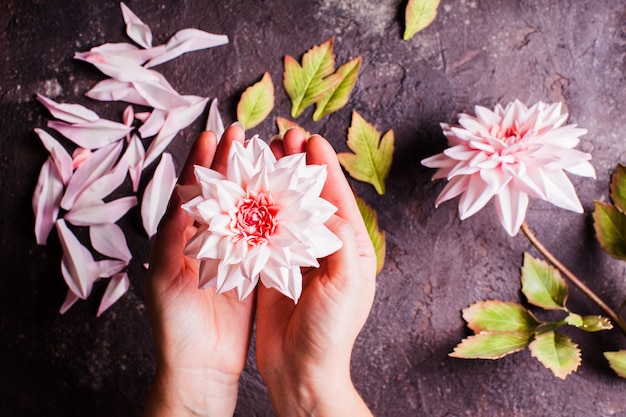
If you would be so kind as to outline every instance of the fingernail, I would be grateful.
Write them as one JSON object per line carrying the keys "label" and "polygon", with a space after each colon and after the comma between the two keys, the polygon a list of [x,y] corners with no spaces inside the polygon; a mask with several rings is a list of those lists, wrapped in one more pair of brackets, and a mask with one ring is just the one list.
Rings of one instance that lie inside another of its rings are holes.
{"label": "fingernail", "polygon": [[238,121],[236,121],[232,123],[231,126],[235,126],[240,128],[245,131],[245,126],[242,122]]}

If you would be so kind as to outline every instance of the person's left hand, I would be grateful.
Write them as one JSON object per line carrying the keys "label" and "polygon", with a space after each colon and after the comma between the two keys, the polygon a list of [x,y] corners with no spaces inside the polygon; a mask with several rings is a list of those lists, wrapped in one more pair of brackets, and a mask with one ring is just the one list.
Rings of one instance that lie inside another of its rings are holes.
{"label": "person's left hand", "polygon": [[[145,286],[146,303],[151,322],[157,349],[157,374],[145,407],[145,416],[192,415],[232,415],[235,408],[239,377],[244,367],[249,346],[255,299],[255,293],[241,302],[234,291],[216,295],[215,288],[199,289],[199,262],[184,255],[183,250],[187,241],[195,232],[193,221],[181,207],[181,201],[175,188],[167,211],[162,220],[153,243],[150,263]],[[214,132],[204,132],[199,136],[190,153],[179,180],[180,184],[194,184],[193,165],[201,165],[225,173],[229,148],[233,141],[243,142],[245,133],[239,126],[231,126],[225,132],[218,146]]]}

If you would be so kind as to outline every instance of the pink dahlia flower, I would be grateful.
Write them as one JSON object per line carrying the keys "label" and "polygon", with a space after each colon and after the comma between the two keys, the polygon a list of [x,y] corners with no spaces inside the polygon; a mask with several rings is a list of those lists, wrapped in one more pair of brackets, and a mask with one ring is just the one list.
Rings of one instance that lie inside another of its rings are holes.
{"label": "pink dahlia flower", "polygon": [[578,212],[584,211],[574,189],[564,171],[578,175],[595,178],[595,171],[589,161],[592,155],[573,149],[579,142],[579,137],[588,131],[573,125],[563,125],[568,117],[568,113],[561,113],[561,103],[549,104],[540,102],[529,108],[517,100],[504,107],[498,105],[492,110],[479,106],[475,107],[476,116],[459,114],[459,126],[441,125],[450,146],[443,152],[423,160],[422,165],[438,169],[432,179],[447,178],[449,182],[436,199],[436,206],[461,194],[458,209],[462,220],[476,213],[493,197],[500,222],[511,236],[516,235],[524,220],[530,197],[543,199],[559,207]]}
{"label": "pink dahlia flower", "polygon": [[186,255],[200,260],[200,288],[215,286],[218,293],[235,289],[240,299],[247,297],[259,281],[269,288],[274,288],[297,302],[302,290],[301,267],[319,267],[317,259],[329,255],[341,247],[341,241],[323,224],[337,209],[320,196],[326,177],[325,166],[307,165],[304,154],[290,155],[277,160],[266,143],[255,136],[245,146],[235,142],[231,146],[226,176],[202,166],[195,166],[195,175],[199,185],[181,187],[181,198],[188,201],[182,206],[197,223],[198,230],[185,247]]}

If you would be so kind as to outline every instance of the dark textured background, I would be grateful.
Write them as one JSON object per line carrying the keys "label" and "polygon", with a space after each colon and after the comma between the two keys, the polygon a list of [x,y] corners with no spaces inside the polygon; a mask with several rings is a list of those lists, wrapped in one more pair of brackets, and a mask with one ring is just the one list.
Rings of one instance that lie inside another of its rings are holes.
{"label": "dark textured background", "polygon": [[[498,361],[471,361],[449,358],[448,353],[468,333],[459,310],[481,299],[519,300],[519,271],[524,251],[533,251],[523,237],[509,238],[498,223],[491,205],[468,220],[459,222],[454,201],[434,210],[433,203],[444,183],[430,181],[431,172],[418,162],[444,148],[438,122],[456,122],[456,114],[479,104],[489,106],[519,98],[527,103],[563,101],[570,114],[570,121],[590,130],[578,148],[591,153],[599,180],[572,178],[586,211],[584,215],[569,213],[539,201],[532,201],[527,219],[547,246],[615,307],[626,297],[625,264],[608,258],[594,240],[591,215],[593,199],[607,200],[609,176],[617,162],[626,162],[624,130],[626,103],[624,72],[626,45],[626,2],[609,0],[442,0],[436,22],[408,42],[401,41],[403,0],[306,1],[137,0],[126,3],[152,28],[157,44],[165,41],[180,28],[193,27],[230,36],[228,46],[196,52],[157,67],[180,93],[218,97],[225,123],[233,122],[236,103],[242,91],[269,70],[276,86],[277,102],[273,116],[252,132],[268,137],[275,133],[274,116],[288,116],[290,107],[282,86],[283,55],[296,56],[334,35],[338,65],[356,56],[363,56],[361,76],[348,106],[315,124],[309,108],[297,122],[311,131],[325,135],[340,151],[346,150],[345,139],[352,109],[382,130],[394,129],[397,149],[385,196],[378,196],[369,185],[353,182],[356,191],[379,212],[380,224],[387,234],[387,262],[379,278],[374,308],[354,351],[353,380],[377,416],[626,416],[625,381],[617,378],[604,360],[602,351],[626,348],[625,339],[614,331],[591,335],[569,332],[583,349],[583,366],[564,381],[558,380],[525,351]],[[30,200],[38,172],[47,155],[32,129],[45,126],[49,114],[33,98],[39,92],[61,102],[79,102],[117,121],[125,104],[93,102],[81,95],[104,76],[91,66],[72,59],[72,54],[106,42],[127,41],[118,1],[50,0],[0,0],[0,268],[0,416],[138,416],[154,370],[154,349],[143,302],[142,263],[148,259],[149,242],[142,232],[137,209],[122,220],[135,257],[130,270],[133,288],[98,320],[94,316],[105,285],[97,285],[90,300],[78,302],[65,316],[57,313],[67,291],[59,269],[61,251],[54,233],[45,247],[35,245]],[[272,416],[272,412],[251,354],[242,382],[237,416]],[[181,133],[170,149],[179,167],[205,116]],[[571,293],[571,307],[584,314],[598,312],[575,291]]]}

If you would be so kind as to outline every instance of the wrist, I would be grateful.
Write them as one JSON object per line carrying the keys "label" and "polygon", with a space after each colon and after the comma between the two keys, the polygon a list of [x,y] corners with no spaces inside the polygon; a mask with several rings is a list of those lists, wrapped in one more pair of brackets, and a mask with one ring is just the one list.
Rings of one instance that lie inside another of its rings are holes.
{"label": "wrist", "polygon": [[143,417],[196,416],[214,417],[233,416],[236,405],[239,375],[230,374],[212,369],[158,369],[146,402]]}
{"label": "wrist", "polygon": [[278,372],[262,375],[275,411],[278,417],[295,416],[312,416],[323,417],[346,416],[371,416],[371,413],[356,390],[351,380],[348,369],[344,372],[336,372],[312,375],[311,373],[305,376],[301,373]]}

